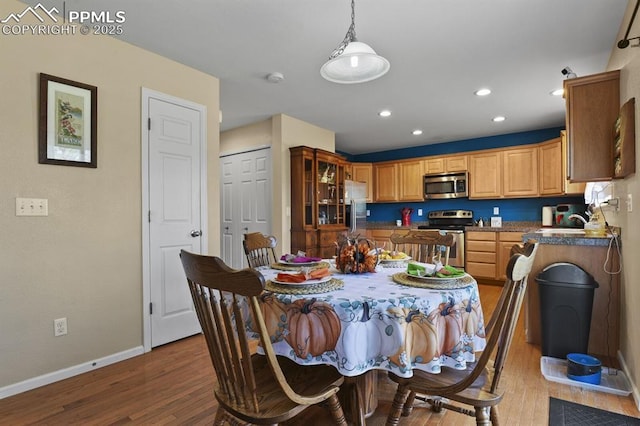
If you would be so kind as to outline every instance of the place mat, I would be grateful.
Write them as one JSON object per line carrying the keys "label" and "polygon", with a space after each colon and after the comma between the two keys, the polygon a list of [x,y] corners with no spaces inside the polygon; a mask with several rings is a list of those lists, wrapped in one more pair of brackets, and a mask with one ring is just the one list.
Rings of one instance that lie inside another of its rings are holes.
{"label": "place mat", "polygon": [[324,261],[319,261],[317,265],[311,266],[301,266],[279,263],[280,262],[272,263],[270,266],[272,269],[288,271],[299,271],[302,267],[308,268],[312,270],[316,269],[329,268],[330,264]]}
{"label": "place mat", "polygon": [[549,399],[549,426],[597,425],[640,425],[640,419],[587,406],[551,397]]}
{"label": "place mat", "polygon": [[277,293],[302,295],[307,294],[313,294],[324,293],[342,288],[344,285],[344,281],[333,277],[331,280],[325,282],[306,285],[292,285],[276,283],[270,280],[266,281],[265,289]]}
{"label": "place mat", "polygon": [[419,278],[409,275],[405,272],[399,272],[392,275],[393,282],[412,287],[436,289],[457,289],[466,287],[474,283],[474,279],[470,275],[466,274],[464,276],[456,278],[429,278],[427,277]]}

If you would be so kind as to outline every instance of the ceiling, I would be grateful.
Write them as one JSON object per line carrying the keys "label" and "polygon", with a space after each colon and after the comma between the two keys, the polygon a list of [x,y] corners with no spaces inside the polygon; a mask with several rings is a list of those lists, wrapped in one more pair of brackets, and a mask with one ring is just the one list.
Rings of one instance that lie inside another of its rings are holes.
{"label": "ceiling", "polygon": [[[627,6],[627,0],[356,0],[355,20],[357,36],[391,62],[391,70],[380,79],[361,84],[341,85],[325,81],[318,72],[321,66],[344,37],[352,19],[349,0],[66,0],[65,10],[126,11],[123,40],[220,78],[221,131],[264,120],[279,112],[335,132],[337,151],[358,154],[560,126],[564,124],[564,100],[548,94],[562,85],[562,69],[568,66],[579,76],[604,72]],[[276,84],[266,81],[267,74],[280,71],[286,79]],[[493,91],[487,97],[475,97],[474,91],[485,86]],[[377,115],[382,108],[392,110],[392,116],[383,119]],[[62,7],[62,1],[42,1],[42,5]],[[507,116],[503,123],[491,122],[495,115]],[[423,129],[423,135],[412,136],[413,129]]]}

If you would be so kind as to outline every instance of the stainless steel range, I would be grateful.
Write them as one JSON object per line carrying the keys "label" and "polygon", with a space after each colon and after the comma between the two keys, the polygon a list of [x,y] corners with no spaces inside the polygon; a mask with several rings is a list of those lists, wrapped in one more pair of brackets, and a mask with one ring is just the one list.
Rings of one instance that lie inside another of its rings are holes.
{"label": "stainless steel range", "polygon": [[439,210],[437,211],[432,211],[428,213],[428,225],[420,225],[417,229],[436,229],[448,234],[454,234],[454,243],[450,251],[449,264],[458,268],[464,268],[465,264],[465,256],[464,231],[466,226],[473,226],[473,212],[469,210]]}

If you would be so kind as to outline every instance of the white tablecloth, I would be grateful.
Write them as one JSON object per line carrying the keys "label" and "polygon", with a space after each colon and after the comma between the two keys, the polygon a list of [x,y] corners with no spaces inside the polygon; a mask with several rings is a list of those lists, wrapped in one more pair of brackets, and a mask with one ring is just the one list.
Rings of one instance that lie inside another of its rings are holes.
{"label": "white tablecloth", "polygon": [[[346,376],[356,376],[373,369],[383,369],[404,377],[411,377],[413,368],[439,374],[442,365],[464,370],[466,363],[476,360],[474,352],[485,349],[484,318],[475,279],[467,287],[455,289],[426,289],[397,284],[392,279],[392,274],[406,270],[402,268],[379,268],[376,273],[354,274],[342,274],[331,268],[334,277],[345,281],[342,289],[320,294],[299,295],[265,292],[262,297],[263,312],[276,352],[289,358],[300,364],[331,364]],[[275,278],[279,270],[262,268],[261,272],[267,280]]]}

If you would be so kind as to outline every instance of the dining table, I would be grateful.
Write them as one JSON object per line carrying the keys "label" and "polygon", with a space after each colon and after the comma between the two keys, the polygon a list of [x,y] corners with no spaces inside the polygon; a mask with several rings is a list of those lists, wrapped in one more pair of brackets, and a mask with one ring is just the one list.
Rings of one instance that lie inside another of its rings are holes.
{"label": "dining table", "polygon": [[[288,358],[301,365],[328,364],[337,369],[346,379],[341,389],[341,400],[348,418],[355,424],[365,424],[365,418],[371,415],[377,406],[377,379],[379,371],[387,371],[402,377],[411,377],[414,370],[422,370],[434,374],[440,373],[442,366],[464,370],[467,364],[475,361],[475,352],[485,349],[485,323],[476,279],[466,273],[457,277],[420,277],[408,274],[406,262],[380,262],[372,273],[341,273],[331,259],[304,265],[280,262],[259,269],[265,280],[265,290],[260,297],[262,313],[276,354]],[[297,283],[282,281],[283,274],[300,274],[323,268],[328,268],[328,276]],[[248,323],[247,329],[250,334],[253,326]]]}

